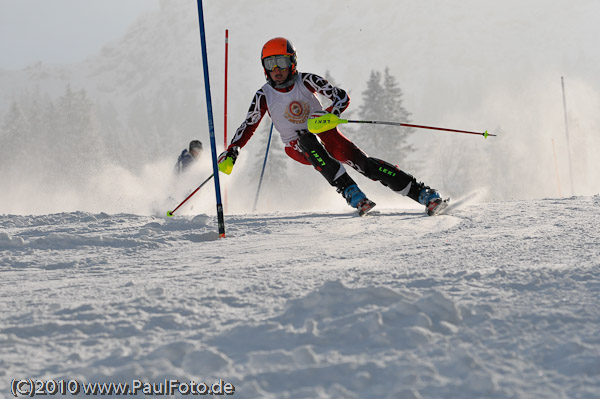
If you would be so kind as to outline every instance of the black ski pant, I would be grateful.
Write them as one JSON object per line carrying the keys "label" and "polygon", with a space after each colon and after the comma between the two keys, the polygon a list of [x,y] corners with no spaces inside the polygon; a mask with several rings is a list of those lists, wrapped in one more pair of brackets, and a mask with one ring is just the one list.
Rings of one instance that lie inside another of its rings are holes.
{"label": "black ski pant", "polygon": [[[336,128],[318,135],[319,139],[313,134],[307,133],[298,138],[298,144],[307,160],[326,178],[331,185],[340,187],[334,180],[340,168],[340,162],[346,163],[363,175],[388,187],[393,191],[400,192],[418,202],[418,196],[425,184],[417,182],[413,176],[401,170],[396,166],[386,161],[369,156],[348,139]],[[349,181],[344,177],[345,182]],[[352,179],[348,177],[353,183]]]}

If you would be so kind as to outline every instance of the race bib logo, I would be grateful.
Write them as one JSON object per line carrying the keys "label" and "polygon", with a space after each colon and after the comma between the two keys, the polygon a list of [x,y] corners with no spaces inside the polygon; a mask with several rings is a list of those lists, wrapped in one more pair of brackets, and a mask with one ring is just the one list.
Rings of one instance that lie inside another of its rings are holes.
{"label": "race bib logo", "polygon": [[306,122],[310,113],[310,108],[308,104],[304,102],[294,101],[289,104],[288,108],[285,112],[285,117],[291,122],[295,124],[302,124]]}

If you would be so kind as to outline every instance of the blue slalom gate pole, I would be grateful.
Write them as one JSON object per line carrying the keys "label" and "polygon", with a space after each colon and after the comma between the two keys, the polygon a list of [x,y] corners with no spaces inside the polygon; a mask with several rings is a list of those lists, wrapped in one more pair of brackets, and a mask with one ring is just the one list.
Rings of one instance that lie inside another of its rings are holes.
{"label": "blue slalom gate pole", "polygon": [[268,156],[271,140],[273,128],[273,123],[271,123],[271,126],[268,139],[265,156],[262,168],[261,174],[259,179],[259,183],[255,199],[253,209],[253,213],[256,209],[262,182],[264,174]]}
{"label": "blue slalom gate pole", "polygon": [[225,227],[220,187],[219,174],[217,159],[214,126],[209,76],[205,30],[202,0],[197,0],[198,8],[199,23],[202,52],[204,77],[208,118],[209,129],[211,149],[213,164],[213,170],[216,198],[219,236],[222,238],[225,237]]}

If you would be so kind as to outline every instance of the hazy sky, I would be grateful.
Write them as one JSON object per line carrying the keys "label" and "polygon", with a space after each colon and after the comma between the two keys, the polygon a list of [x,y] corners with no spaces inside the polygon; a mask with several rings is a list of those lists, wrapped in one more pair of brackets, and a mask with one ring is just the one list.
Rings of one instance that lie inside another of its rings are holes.
{"label": "hazy sky", "polygon": [[144,13],[158,8],[158,0],[103,0],[99,1],[77,0],[0,0],[0,69],[19,69],[38,61],[62,64],[79,62],[98,52],[101,47],[109,41],[120,37],[131,23]]}

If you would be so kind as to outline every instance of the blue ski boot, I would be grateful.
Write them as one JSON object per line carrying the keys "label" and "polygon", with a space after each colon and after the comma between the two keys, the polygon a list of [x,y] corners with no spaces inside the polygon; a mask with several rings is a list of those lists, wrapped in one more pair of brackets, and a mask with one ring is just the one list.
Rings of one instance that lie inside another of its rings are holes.
{"label": "blue ski boot", "polygon": [[438,192],[434,189],[428,187],[424,187],[421,191],[418,198],[418,202],[426,206],[426,211],[429,216],[435,215],[442,211],[447,206],[447,202],[443,200]]}
{"label": "blue ski boot", "polygon": [[360,190],[356,184],[352,184],[345,189],[342,194],[346,200],[349,205],[357,209],[360,216],[362,216],[369,212],[376,204],[368,199],[364,193]]}
{"label": "blue ski boot", "polygon": [[344,173],[336,179],[333,184],[346,200],[349,205],[357,209],[360,216],[367,214],[376,204],[368,199],[364,193],[360,190],[352,178],[346,173]]}
{"label": "blue ski boot", "polygon": [[436,215],[442,212],[448,205],[448,200],[443,200],[437,190],[433,189],[421,182],[417,182],[413,177],[407,196],[423,205],[425,205],[427,214],[430,216]]}

